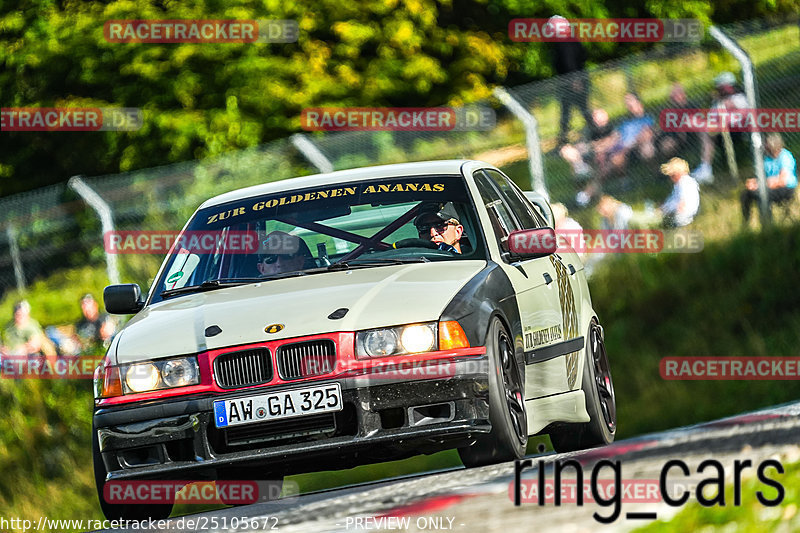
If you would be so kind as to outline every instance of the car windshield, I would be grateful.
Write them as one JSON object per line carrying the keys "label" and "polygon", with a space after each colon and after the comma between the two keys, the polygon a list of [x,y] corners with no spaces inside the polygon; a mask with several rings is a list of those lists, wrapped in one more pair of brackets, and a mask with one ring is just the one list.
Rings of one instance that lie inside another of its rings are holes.
{"label": "car windshield", "polygon": [[152,291],[151,303],[176,295],[234,285],[348,269],[373,268],[409,262],[451,261],[485,258],[485,251],[475,209],[462,178],[451,176],[412,176],[330,184],[241,199],[198,211],[178,238]]}

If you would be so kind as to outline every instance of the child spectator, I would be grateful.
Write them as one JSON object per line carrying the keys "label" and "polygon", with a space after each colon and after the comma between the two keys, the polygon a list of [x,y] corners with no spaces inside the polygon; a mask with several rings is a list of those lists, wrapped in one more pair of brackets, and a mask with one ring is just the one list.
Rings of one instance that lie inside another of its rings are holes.
{"label": "child spectator", "polygon": [[628,229],[629,223],[633,215],[633,210],[629,205],[616,199],[609,195],[603,195],[600,199],[596,208],[596,212],[601,215],[601,228],[604,230],[623,230]]}
{"label": "child spectator", "polygon": [[660,167],[661,172],[670,177],[674,185],[672,193],[661,206],[660,210],[663,217],[663,226],[668,227],[681,227],[690,224],[698,211],[700,202],[698,183],[689,174],[689,165],[685,160],[676,157],[671,159]]}

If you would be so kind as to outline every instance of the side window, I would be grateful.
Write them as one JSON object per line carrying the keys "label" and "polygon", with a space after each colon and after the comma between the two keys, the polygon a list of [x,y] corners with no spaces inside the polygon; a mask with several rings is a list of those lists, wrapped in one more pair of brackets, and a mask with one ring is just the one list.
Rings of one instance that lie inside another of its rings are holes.
{"label": "side window", "polygon": [[494,170],[486,169],[484,171],[496,185],[504,199],[518,219],[522,229],[531,229],[543,227],[536,219],[530,208],[529,203],[522,199],[520,193],[514,185],[506,176]]}
{"label": "side window", "polygon": [[507,241],[510,233],[520,228],[511,213],[509,208],[490,181],[482,171],[477,171],[473,175],[477,186],[492,223],[493,229],[501,251],[505,252],[509,252]]}

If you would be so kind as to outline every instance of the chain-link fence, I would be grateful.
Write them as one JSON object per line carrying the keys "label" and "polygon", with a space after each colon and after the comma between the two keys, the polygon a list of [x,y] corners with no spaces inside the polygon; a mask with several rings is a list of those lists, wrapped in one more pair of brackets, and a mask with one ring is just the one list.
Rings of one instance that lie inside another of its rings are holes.
{"label": "chain-link fence", "polygon": [[[656,50],[627,57],[588,69],[588,73],[561,76],[515,88],[510,91],[538,117],[547,184],[551,197],[574,209],[593,206],[600,194],[607,193],[634,205],[661,203],[673,185],[659,171],[660,165],[675,156],[686,159],[707,192],[723,192],[742,186],[745,178],[753,176],[753,158],[748,135],[743,133],[710,135],[694,132],[663,131],[660,123],[661,111],[668,109],[709,109],[714,101],[715,79],[725,71],[734,74],[736,90],[742,89],[741,65],[717,40],[707,39],[700,45],[675,43]],[[719,28],[749,54],[755,69],[758,108],[797,108],[800,76],[800,30],[796,20],[779,23],[756,21]],[[584,119],[575,90],[583,81],[584,76],[588,78],[589,92],[587,110],[594,129]],[[566,142],[559,140],[562,107],[572,106]],[[784,133],[786,147],[796,154],[800,148],[798,133]],[[636,115],[636,99],[643,104],[643,113]],[[702,170],[704,160],[710,165]]]}
{"label": "chain-link fence", "polygon": [[[672,134],[659,129],[659,113],[665,108],[709,108],[716,75],[729,70],[741,81],[740,64],[712,38],[700,44],[673,44],[588,69],[588,111],[603,110],[608,122],[594,134],[615,130],[629,136],[641,131],[630,126],[632,104],[625,94],[634,93],[642,103],[650,132],[647,142],[638,143],[620,155],[600,161],[581,112],[573,106],[565,143],[559,143],[561,106],[570,99],[572,85],[581,76],[562,76],[509,89],[510,93],[537,118],[546,187],[551,198],[588,213],[602,190],[634,205],[663,201],[672,186],[657,168],[672,155],[682,156],[695,168],[701,163],[704,149],[700,134]],[[108,176],[82,178],[109,207],[116,230],[179,230],[194,210],[207,198],[238,188],[313,173],[317,171],[288,138],[222,157]],[[0,200],[0,293],[28,284],[57,270],[84,264],[105,268],[102,228],[97,214],[68,184],[62,184]],[[336,169],[397,162],[455,158],[480,158],[501,167],[524,189],[530,189],[531,179],[523,126],[494,99],[475,103],[496,110],[496,124],[490,131],[396,131],[305,134]],[[796,21],[769,24],[761,21],[722,28],[749,54],[755,66],[760,107],[795,108],[800,80],[800,34]],[[727,151],[724,140],[712,139],[715,148],[711,164],[715,180],[707,182],[706,191],[723,191],[740,186],[744,177],[753,174],[747,139],[734,139],[732,152]],[[118,255],[121,279],[148,286],[162,258],[156,255]],[[800,137],[794,133],[785,136],[787,148],[800,154]],[[728,161],[727,153],[735,153],[734,163]],[[579,193],[588,192],[588,204]]]}

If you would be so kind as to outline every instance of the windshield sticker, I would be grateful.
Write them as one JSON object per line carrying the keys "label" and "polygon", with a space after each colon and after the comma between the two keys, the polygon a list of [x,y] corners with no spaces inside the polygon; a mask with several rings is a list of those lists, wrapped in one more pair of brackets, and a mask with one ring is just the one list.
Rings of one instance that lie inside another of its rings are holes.
{"label": "windshield sticker", "polygon": [[182,271],[178,271],[172,275],[167,279],[167,283],[174,283],[178,281],[184,274]]}
{"label": "windshield sticker", "polygon": [[303,195],[297,194],[289,196],[284,196],[280,198],[256,202],[251,208],[257,211],[266,208],[270,208],[282,205],[304,202],[313,200],[355,195],[357,194],[357,187],[345,187],[339,188],[310,192]]}
{"label": "windshield sticker", "polygon": [[[186,248],[181,248],[176,259],[172,264],[165,278],[163,290],[169,290],[184,287],[197,267],[200,261],[200,255],[190,253]],[[186,255],[182,261],[180,255]]]}
{"label": "windshield sticker", "polygon": [[433,184],[423,183],[425,184],[413,183],[398,183],[393,185],[387,184],[370,185],[364,189],[363,193],[390,192],[409,192],[413,191],[430,192],[443,192],[445,187],[442,183]]}
{"label": "windshield sticker", "polygon": [[244,215],[249,212],[254,213],[269,209],[319,200],[348,197],[354,197],[354,206],[363,195],[375,194],[420,192],[429,193],[440,193],[445,191],[445,183],[396,182],[388,183],[367,183],[356,186],[349,186],[326,189],[299,194],[291,194],[265,200],[259,200],[249,206],[241,206],[224,210],[207,216],[206,226],[212,224]]}

